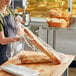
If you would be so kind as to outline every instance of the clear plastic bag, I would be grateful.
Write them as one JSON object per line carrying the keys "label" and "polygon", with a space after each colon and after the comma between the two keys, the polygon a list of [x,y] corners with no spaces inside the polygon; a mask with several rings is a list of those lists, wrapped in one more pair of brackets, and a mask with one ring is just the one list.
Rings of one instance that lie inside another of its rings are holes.
{"label": "clear plastic bag", "polygon": [[[19,27],[21,29],[21,32],[23,32],[22,35],[18,34],[23,37],[22,38],[24,38],[24,45],[25,45],[24,50],[26,50],[29,51],[29,54],[31,50],[32,52],[36,52],[36,54],[35,53],[33,53],[33,55],[31,56],[33,60],[35,60],[36,61],[36,59],[33,57],[34,55],[37,56],[37,52],[39,57],[41,55],[44,56],[46,58],[46,57],[49,57],[49,58],[52,63],[59,64],[62,63],[62,60],[68,60],[67,56],[61,53],[57,52],[55,49],[52,48],[51,46],[49,46],[47,43],[44,42],[42,39],[39,38],[38,36],[35,35],[32,31],[28,29],[28,27],[25,27],[20,23],[20,21],[19,22],[17,22],[17,27]],[[15,45],[16,48],[18,46],[18,44]],[[44,54],[42,54],[42,51]],[[25,56],[25,59],[27,56]],[[46,56],[43,55],[45,54]],[[29,57],[30,58],[30,56]],[[64,58],[66,58],[64,59]],[[18,32],[19,33],[19,32]],[[24,56],[23,56],[24,57]],[[29,60],[29,59],[28,59]],[[43,59],[42,59],[43,60]],[[30,61],[31,62],[31,61]],[[65,61],[64,62],[65,62]]]}

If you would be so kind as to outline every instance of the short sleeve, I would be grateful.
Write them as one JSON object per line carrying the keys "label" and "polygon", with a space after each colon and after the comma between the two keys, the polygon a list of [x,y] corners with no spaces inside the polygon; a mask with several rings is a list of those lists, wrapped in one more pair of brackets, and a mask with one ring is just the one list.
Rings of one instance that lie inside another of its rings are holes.
{"label": "short sleeve", "polygon": [[0,22],[0,32],[3,31],[3,26]]}
{"label": "short sleeve", "polygon": [[0,18],[0,33],[3,29],[3,21],[1,15]]}

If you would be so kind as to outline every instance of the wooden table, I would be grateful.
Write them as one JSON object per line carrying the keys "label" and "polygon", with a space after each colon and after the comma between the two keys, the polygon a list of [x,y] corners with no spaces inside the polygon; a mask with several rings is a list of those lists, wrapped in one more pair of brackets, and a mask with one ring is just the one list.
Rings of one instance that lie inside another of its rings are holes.
{"label": "wooden table", "polygon": [[[18,58],[19,53],[18,55],[14,57],[2,65],[0,66],[8,65],[9,64],[13,64],[25,66],[31,68],[35,70],[37,70],[41,73],[40,74],[39,76],[61,76],[69,66],[73,60],[74,58],[75,57],[71,55],[67,55],[69,58],[68,62],[67,62],[63,64],[58,65],[54,65],[51,63],[46,63],[32,64],[21,64]],[[15,76],[13,75],[8,73],[1,70],[0,71],[0,76]]]}

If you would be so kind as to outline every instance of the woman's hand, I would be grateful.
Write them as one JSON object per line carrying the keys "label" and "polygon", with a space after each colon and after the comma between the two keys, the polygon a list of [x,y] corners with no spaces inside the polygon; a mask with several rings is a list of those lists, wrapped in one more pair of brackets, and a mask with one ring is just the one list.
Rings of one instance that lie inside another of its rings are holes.
{"label": "woman's hand", "polygon": [[18,15],[15,20],[16,21],[20,22],[21,23],[23,19],[20,15]]}
{"label": "woman's hand", "polygon": [[23,41],[24,39],[24,37],[22,36],[16,35],[16,38],[19,38],[16,40],[20,41]]}
{"label": "woman's hand", "polygon": [[15,42],[24,40],[25,39],[21,36],[19,36],[12,38],[5,37],[3,32],[4,31],[0,32],[0,44],[4,45],[9,44]]}

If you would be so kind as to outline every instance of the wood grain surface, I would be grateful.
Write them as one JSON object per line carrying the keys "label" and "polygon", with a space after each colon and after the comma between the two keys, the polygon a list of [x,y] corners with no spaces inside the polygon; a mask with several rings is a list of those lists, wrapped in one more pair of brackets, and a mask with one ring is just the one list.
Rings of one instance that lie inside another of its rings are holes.
{"label": "wood grain surface", "polygon": [[[40,75],[38,76],[61,76],[71,63],[73,61],[74,57],[75,56],[70,55],[66,55],[70,58],[69,59],[66,63],[58,64],[60,65],[55,65],[51,63],[40,63],[36,64],[38,63],[34,64],[21,64],[20,60],[18,59],[18,55],[20,54],[17,55],[2,65],[0,66],[4,66],[9,64],[13,64],[25,66],[38,71],[40,72]],[[0,76],[16,76],[14,75],[13,75],[9,73],[5,72],[1,70],[0,71]]]}

